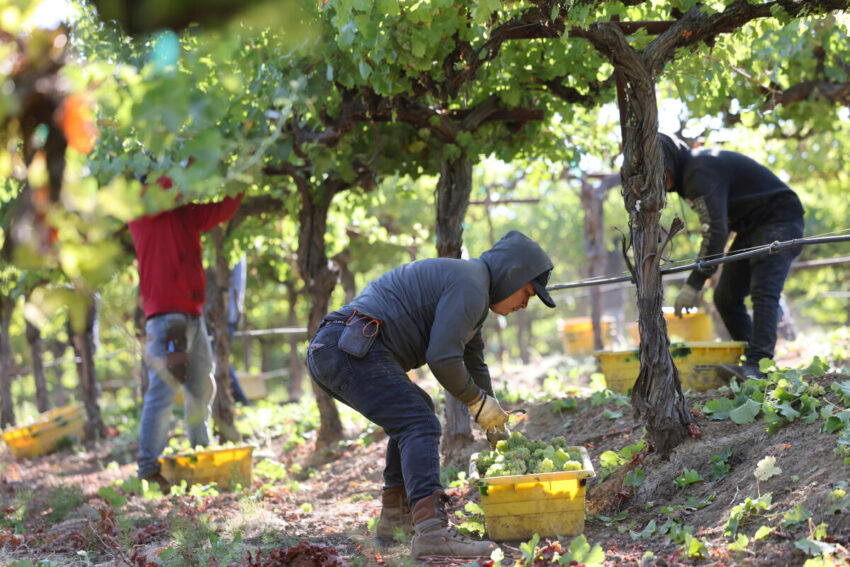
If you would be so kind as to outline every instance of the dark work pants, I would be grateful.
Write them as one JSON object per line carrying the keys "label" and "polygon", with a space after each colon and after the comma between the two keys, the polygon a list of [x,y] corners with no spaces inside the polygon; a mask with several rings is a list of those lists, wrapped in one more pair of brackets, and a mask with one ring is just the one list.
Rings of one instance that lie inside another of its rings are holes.
{"label": "dark work pants", "polygon": [[[801,252],[801,247],[791,247],[772,254],[764,254],[724,264],[719,280],[714,292],[714,301],[720,315],[732,339],[749,342],[745,353],[748,363],[757,364],[761,358],[773,358],[777,335],[780,296],[792,262]],[[802,218],[795,221],[766,224],[748,233],[737,235],[728,253],[778,241],[785,241],[802,237],[804,225]],[[747,295],[752,297],[752,318],[745,307],[744,299]]]}
{"label": "dark work pants", "polygon": [[433,402],[428,394],[412,382],[384,345],[379,336],[365,357],[356,358],[340,350],[337,346],[340,335],[345,328],[344,321],[325,321],[308,346],[307,364],[314,381],[328,394],[353,408],[374,423],[382,427],[389,436],[384,474],[384,488],[404,485],[411,505],[441,488],[440,477],[439,445],[441,426],[435,414]]}

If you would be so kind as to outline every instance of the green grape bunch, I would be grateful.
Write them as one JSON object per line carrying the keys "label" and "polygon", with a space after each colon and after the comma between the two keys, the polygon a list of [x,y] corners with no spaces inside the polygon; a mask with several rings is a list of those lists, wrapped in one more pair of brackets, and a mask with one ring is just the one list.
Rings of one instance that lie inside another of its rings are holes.
{"label": "green grape bunch", "polygon": [[582,457],[576,448],[568,446],[565,438],[561,437],[552,439],[548,442],[527,440],[520,432],[511,432],[510,438],[498,442],[495,449],[481,452],[478,457],[476,464],[479,475],[483,478],[529,474],[583,470]]}

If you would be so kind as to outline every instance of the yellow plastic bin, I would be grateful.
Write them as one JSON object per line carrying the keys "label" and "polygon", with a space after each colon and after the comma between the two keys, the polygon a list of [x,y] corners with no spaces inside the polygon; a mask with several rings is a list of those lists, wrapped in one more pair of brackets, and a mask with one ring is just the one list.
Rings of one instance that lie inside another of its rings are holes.
{"label": "yellow plastic bin", "polygon": [[[717,374],[714,365],[723,362],[737,363],[744,352],[747,342],[731,341],[729,342],[693,342],[673,343],[670,348],[673,360],[679,371],[680,379],[684,388],[696,391],[705,391],[726,384]],[[601,370],[605,377],[608,388],[620,393],[626,393],[632,387],[638,376],[640,367],[638,349],[622,351],[600,351],[594,354],[600,362]]]}
{"label": "yellow plastic bin", "polygon": [[243,374],[238,376],[238,380],[243,392],[248,400],[257,400],[265,398],[267,395],[267,389],[265,380],[262,375]]}
{"label": "yellow plastic bin", "polygon": [[584,531],[586,481],[596,475],[585,447],[567,447],[581,453],[583,469],[571,471],[480,478],[476,467],[477,453],[472,455],[469,473],[470,483],[478,488],[482,501],[488,538],[495,541],[528,540],[536,533],[541,537],[576,536]]}
{"label": "yellow plastic bin", "polygon": [[19,458],[30,458],[46,454],[55,451],[58,443],[65,438],[76,440],[82,439],[84,434],[85,412],[82,404],[73,404],[42,413],[31,425],[10,430],[3,433],[2,438],[9,447],[14,457]]}
{"label": "yellow plastic bin", "polygon": [[[664,307],[663,311],[666,322],[668,335],[672,342],[703,342],[712,341],[717,337],[712,319],[706,311],[683,312],[681,318],[675,316],[672,307]],[[630,327],[630,336],[636,344],[640,342],[638,323],[634,321]]]}
{"label": "yellow plastic bin", "polygon": [[[590,354],[594,351],[592,318],[588,317],[575,317],[577,318],[558,319],[558,328],[561,335],[564,352],[571,355],[586,355]],[[604,345],[611,331],[611,319],[602,317],[601,322],[602,336]]]}
{"label": "yellow plastic bin", "polygon": [[181,480],[186,480],[188,485],[216,483],[219,489],[228,490],[233,485],[238,483],[245,487],[250,487],[252,472],[252,454],[254,446],[244,446],[213,449],[163,456],[158,459],[161,466],[161,474],[171,484],[179,484]]}

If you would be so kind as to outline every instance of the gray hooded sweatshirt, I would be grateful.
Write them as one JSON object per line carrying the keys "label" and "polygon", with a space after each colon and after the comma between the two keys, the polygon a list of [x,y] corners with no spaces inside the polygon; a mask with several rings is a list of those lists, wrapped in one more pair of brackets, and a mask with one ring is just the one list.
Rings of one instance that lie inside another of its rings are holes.
{"label": "gray hooded sweatshirt", "polygon": [[350,304],[339,311],[356,308],[359,312],[382,321],[380,335],[382,341],[405,371],[427,364],[439,383],[450,393],[465,403],[471,402],[481,390],[493,395],[490,376],[484,357],[482,330],[490,305],[505,299],[535,278],[552,270],[553,264],[539,245],[518,231],[511,231],[478,259],[468,260],[441,258],[419,260],[393,269],[370,283]]}

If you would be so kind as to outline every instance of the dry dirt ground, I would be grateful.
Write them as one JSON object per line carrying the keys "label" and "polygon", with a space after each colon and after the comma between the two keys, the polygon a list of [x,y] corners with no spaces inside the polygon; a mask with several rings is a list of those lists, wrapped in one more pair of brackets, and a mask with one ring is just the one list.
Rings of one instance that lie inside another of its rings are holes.
{"label": "dry dirt ground", "polygon": [[[332,546],[341,559],[266,563],[235,562],[231,565],[441,565],[467,565],[471,562],[410,558],[406,541],[387,549],[376,549],[367,525],[377,515],[386,437],[377,432],[375,441],[364,446],[354,442],[326,457],[326,464],[316,466],[310,474],[292,475],[299,484],[279,482],[260,490],[262,482],[256,478],[251,492],[199,499],[182,495],[150,500],[131,494],[117,517],[97,492],[102,487],[133,476],[135,467],[129,460],[107,467],[119,455],[133,454],[134,447],[115,447],[120,438],[107,439],[88,451],[67,451],[31,460],[16,461],[4,446],[0,451],[0,499],[7,522],[14,514],[15,495],[32,489],[34,497],[25,531],[15,534],[9,527],[0,531],[0,567],[22,559],[55,561],[55,565],[127,565],[138,567],[162,565],[159,554],[180,532],[184,541],[201,521],[225,539],[241,533],[241,550],[282,549],[303,541]],[[774,502],[769,511],[741,526],[740,532],[752,537],[759,525],[777,526],[783,514],[800,505],[812,512],[812,525],[827,524],[828,542],[836,544],[839,561],[847,561],[850,544],[850,508],[829,514],[828,493],[842,486],[850,492],[850,470],[834,452],[837,437],[820,431],[823,419],[810,426],[797,421],[769,436],[761,419],[743,426],[729,421],[711,421],[698,415],[702,436],[685,440],[666,458],[648,452],[639,464],[647,478],[638,490],[624,486],[623,480],[632,467],[624,467],[600,483],[598,477],[587,484],[585,535],[590,542],[600,544],[606,553],[605,565],[639,565],[647,550],[655,556],[644,565],[723,565],[782,566],[802,565],[807,557],[793,543],[809,534],[809,525],[794,529],[778,529],[764,541],[751,541],[744,551],[731,552],[724,531],[732,506],[770,492]],[[525,418],[513,427],[529,438],[546,440],[559,435],[588,449],[596,472],[600,472],[600,454],[637,442],[642,436],[642,426],[633,420],[629,408],[611,404],[594,406],[584,397],[574,410],[556,411],[556,402],[523,401],[505,408],[527,410]],[[641,532],[652,519],[660,526],[672,517],[693,528],[695,537],[706,542],[707,558],[688,559],[668,537],[634,539],[630,532]],[[59,523],[49,522],[51,503],[37,500],[59,484],[79,486],[88,500]],[[291,466],[316,461],[309,445],[284,453],[273,439],[269,455]],[[548,361],[533,371],[509,371],[497,380],[521,382],[539,390],[547,365],[564,363]],[[728,447],[732,450],[730,474],[718,481],[710,481],[711,457]],[[753,474],[760,459],[772,455],[783,473],[760,483]],[[686,468],[698,471],[705,480],[680,489],[673,482]],[[470,500],[480,501],[476,490],[453,488],[457,510]],[[476,432],[476,440],[453,464],[464,469],[472,453],[486,447]],[[518,542],[505,542],[506,567],[521,556]],[[689,396],[690,405],[699,407],[720,393],[715,391]],[[828,391],[830,382],[850,379],[847,375],[827,374],[818,380]],[[192,556],[185,558],[185,565],[228,565]]]}

